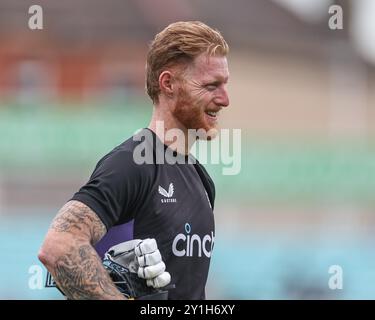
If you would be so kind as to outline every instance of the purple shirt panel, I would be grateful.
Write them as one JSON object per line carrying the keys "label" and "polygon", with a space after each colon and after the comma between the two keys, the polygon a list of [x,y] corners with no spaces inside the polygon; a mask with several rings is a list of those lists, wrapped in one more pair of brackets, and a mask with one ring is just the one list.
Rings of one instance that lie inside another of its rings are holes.
{"label": "purple shirt panel", "polygon": [[133,232],[134,220],[132,220],[127,223],[110,228],[106,234],[95,246],[95,248],[102,260],[105,252],[111,247],[122,242],[128,241],[133,239]]}

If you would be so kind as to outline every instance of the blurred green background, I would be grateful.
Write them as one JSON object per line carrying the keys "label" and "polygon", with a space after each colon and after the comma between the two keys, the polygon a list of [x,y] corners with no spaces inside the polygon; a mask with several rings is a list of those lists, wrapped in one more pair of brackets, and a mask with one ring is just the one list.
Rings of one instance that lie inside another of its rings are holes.
{"label": "blurred green background", "polygon": [[[143,1],[38,1],[43,9],[43,30],[29,30],[28,25],[30,1],[0,0],[0,251],[0,299],[62,299],[57,290],[40,287],[37,276],[42,275],[44,284],[45,272],[36,256],[50,223],[57,211],[88,178],[99,159],[139,129],[148,125],[152,107],[144,92],[144,67],[148,44],[155,34],[171,22],[179,20],[201,20],[220,30],[231,46],[229,58],[230,76],[229,90],[231,106],[222,113],[221,128],[242,129],[241,170],[239,174],[228,176],[222,174],[223,163],[206,165],[217,186],[215,247],[208,284],[208,299],[375,299],[375,261],[373,251],[374,232],[375,148],[373,140],[375,125],[375,55],[371,43],[374,27],[370,13],[375,13],[374,2],[364,0],[340,1],[235,0],[173,1],[167,0]],[[339,4],[344,12],[344,29],[335,31],[329,28],[329,6]],[[343,272],[343,289],[332,290],[328,285],[331,275],[328,268],[339,265]]]}

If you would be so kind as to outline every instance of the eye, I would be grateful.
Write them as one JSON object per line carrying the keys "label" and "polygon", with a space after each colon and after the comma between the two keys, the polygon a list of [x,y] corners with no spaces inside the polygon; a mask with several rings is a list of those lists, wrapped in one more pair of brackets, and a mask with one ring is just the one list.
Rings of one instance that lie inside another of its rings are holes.
{"label": "eye", "polygon": [[209,91],[214,91],[217,87],[217,85],[215,84],[209,84],[204,87]]}

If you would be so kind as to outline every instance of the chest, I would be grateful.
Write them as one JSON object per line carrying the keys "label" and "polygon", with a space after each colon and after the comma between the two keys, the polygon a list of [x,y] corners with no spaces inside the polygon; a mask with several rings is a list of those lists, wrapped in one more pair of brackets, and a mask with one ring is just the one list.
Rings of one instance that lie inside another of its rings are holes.
{"label": "chest", "polygon": [[135,218],[136,226],[136,234],[138,232],[143,236],[152,234],[166,240],[174,238],[176,234],[183,233],[195,234],[201,237],[214,232],[214,217],[210,201],[206,190],[200,176],[196,171],[193,165],[175,166],[163,166],[159,167],[155,175],[155,179],[149,191],[149,194],[143,206],[142,214]]}

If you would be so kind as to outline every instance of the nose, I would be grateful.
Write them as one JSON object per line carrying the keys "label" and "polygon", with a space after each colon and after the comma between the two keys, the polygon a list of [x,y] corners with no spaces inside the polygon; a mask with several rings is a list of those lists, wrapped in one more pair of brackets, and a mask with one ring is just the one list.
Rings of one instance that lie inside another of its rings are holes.
{"label": "nose", "polygon": [[216,104],[221,106],[222,107],[228,107],[230,102],[229,101],[228,93],[227,92],[226,88],[223,87],[220,91],[218,95],[215,100],[215,102]]}

